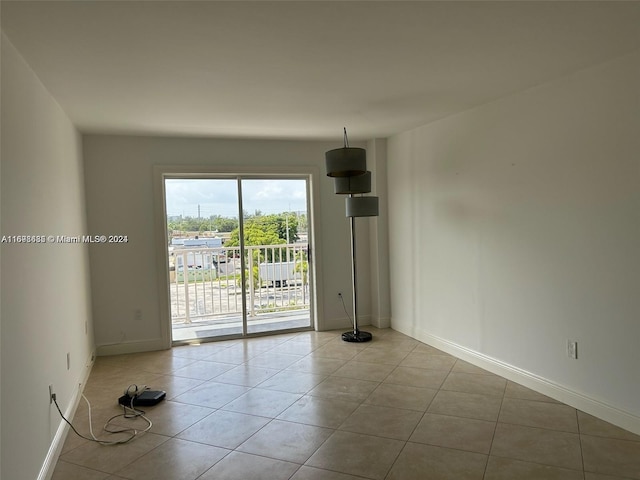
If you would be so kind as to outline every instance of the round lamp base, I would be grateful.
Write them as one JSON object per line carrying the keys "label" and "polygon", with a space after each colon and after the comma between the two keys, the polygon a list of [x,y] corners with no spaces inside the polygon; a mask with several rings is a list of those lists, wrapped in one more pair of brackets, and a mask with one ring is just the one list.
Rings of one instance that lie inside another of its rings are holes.
{"label": "round lamp base", "polygon": [[368,332],[362,331],[356,330],[358,331],[352,331],[346,332],[342,334],[342,340],[349,342],[367,342],[372,340],[372,334]]}

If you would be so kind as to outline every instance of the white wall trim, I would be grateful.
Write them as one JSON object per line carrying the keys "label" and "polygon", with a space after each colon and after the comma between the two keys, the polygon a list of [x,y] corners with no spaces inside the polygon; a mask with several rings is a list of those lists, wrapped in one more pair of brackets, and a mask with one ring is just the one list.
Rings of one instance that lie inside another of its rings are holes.
{"label": "white wall trim", "polygon": [[[312,318],[312,327],[316,330],[327,330],[323,323],[324,315],[322,280],[322,266],[315,260],[322,257],[322,248],[320,234],[320,172],[317,166],[255,166],[233,165],[153,165],[154,208],[156,252],[158,277],[157,278],[160,316],[162,324],[163,348],[170,348],[172,343],[172,332],[168,286],[169,275],[166,254],[166,230],[164,178],[196,178],[223,177],[227,176],[231,179],[240,176],[247,178],[254,176],[298,177],[307,180],[307,186],[309,217],[309,241],[312,251],[313,259],[311,263],[310,280],[315,294],[311,300],[310,311]],[[98,354],[105,355],[112,353],[103,353],[101,349]],[[160,348],[149,348],[155,350]]]}
{"label": "white wall trim", "polygon": [[[164,349],[170,348],[172,344],[172,325],[170,311],[169,276],[166,245],[167,226],[165,214],[166,208],[165,202],[164,177],[164,169],[154,165],[153,170],[153,183],[152,187],[153,191],[154,199],[153,203],[155,224],[154,237],[156,253],[157,271],[157,282],[159,309],[160,327],[162,335],[162,341]],[[110,353],[103,353],[106,355]]]}
{"label": "white wall trim", "polygon": [[[57,462],[62,450],[69,427],[61,418],[58,428],[50,446],[41,469],[37,478],[37,480],[48,480],[52,478]],[[67,411],[64,412],[66,418],[72,418],[80,399],[79,391],[77,389]]]}
{"label": "white wall trim", "polygon": [[[36,480],[51,480],[58,460],[63,448],[68,432],[70,428],[64,420],[60,419],[59,424],[44,461]],[[83,375],[74,393],[64,414],[65,418],[69,419],[73,419],[81,398],[82,393],[90,375],[95,359],[95,352],[92,351],[90,356],[87,360],[86,367]],[[52,404],[51,408],[55,409],[55,405]]]}
{"label": "white wall trim", "polygon": [[150,351],[165,350],[169,348],[166,344],[166,340],[163,338],[158,338],[142,341],[122,342],[97,346],[97,356],[115,355],[131,353],[147,352]]}
{"label": "white wall trim", "polygon": [[636,416],[588,395],[574,390],[502,361],[415,328],[409,329],[403,329],[401,325],[394,325],[393,328],[418,340],[484,369],[529,388],[624,429],[640,435],[640,417]]}
{"label": "white wall trim", "polygon": [[380,317],[372,317],[371,320],[371,325],[375,326],[375,327],[383,329],[386,328],[390,328],[391,321],[391,317],[387,316],[384,316]]}

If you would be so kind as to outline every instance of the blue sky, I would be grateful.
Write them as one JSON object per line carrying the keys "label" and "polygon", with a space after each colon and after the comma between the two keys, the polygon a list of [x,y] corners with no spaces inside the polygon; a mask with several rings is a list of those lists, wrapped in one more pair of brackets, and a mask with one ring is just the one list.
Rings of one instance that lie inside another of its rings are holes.
{"label": "blue sky", "polygon": [[[237,217],[238,213],[237,200],[237,181],[233,179],[166,179],[165,183],[167,215],[172,216],[182,215],[198,217],[198,205],[200,205],[200,217],[207,218],[211,215],[220,215],[224,217]],[[244,179],[242,185],[244,210],[253,213],[258,210],[265,214],[278,213],[286,211],[306,211],[306,180],[294,179]]]}

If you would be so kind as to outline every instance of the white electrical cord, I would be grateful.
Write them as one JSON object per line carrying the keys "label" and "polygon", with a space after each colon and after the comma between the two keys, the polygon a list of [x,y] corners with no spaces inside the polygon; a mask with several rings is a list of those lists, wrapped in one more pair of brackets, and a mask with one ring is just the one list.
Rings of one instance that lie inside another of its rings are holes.
{"label": "white electrical cord", "polygon": [[[133,403],[135,397],[131,397],[131,402],[130,406],[123,406],[124,412],[123,414],[119,414],[109,418],[103,427],[104,431],[111,434],[122,433],[126,433],[130,434],[130,437],[126,439],[117,441],[107,441],[98,439],[94,434],[92,426],[92,420],[91,405],[88,399],[82,393],[82,397],[87,404],[88,408],[89,429],[92,439],[104,445],[114,445],[127,443],[139,434],[144,433],[150,430],[153,424],[145,415],[145,412],[134,408]],[[111,421],[120,417],[130,419],[139,417],[143,419],[147,422],[147,427],[143,430],[139,431],[132,428],[118,428],[113,430],[110,424]],[[128,414],[127,409],[132,412]]]}
{"label": "white electrical cord", "polygon": [[[133,405],[135,397],[132,396],[130,406],[123,406],[124,413],[111,417],[105,424],[103,428],[104,431],[111,434],[122,433],[128,433],[129,437],[123,440],[114,441],[102,440],[98,439],[94,434],[92,426],[92,418],[91,405],[88,399],[83,394],[81,395],[87,404],[88,408],[89,430],[92,438],[83,435],[78,432],[69,420],[65,418],[57,402],[56,395],[52,394],[52,399],[55,404],[58,411],[63,420],[67,423],[76,434],[82,438],[99,443],[103,445],[115,445],[127,443],[137,436],[150,430],[153,424],[145,415],[145,411],[137,410]],[[115,430],[109,425],[111,421],[119,417],[130,419],[139,417],[143,419],[147,422],[147,427],[143,430],[138,430],[131,428],[119,428]],[[128,409],[132,413],[127,413]]]}

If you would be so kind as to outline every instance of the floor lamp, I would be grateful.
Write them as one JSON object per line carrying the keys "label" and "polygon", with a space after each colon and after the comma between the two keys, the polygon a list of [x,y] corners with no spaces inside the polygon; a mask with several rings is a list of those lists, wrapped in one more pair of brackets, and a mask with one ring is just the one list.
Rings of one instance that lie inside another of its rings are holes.
{"label": "floor lamp", "polygon": [[353,329],[342,334],[342,340],[350,342],[366,342],[372,339],[372,333],[359,330],[358,325],[357,302],[356,234],[355,227],[355,218],[360,217],[378,216],[379,208],[378,196],[364,196],[363,194],[371,192],[371,172],[366,170],[366,151],[361,148],[349,147],[347,133],[345,127],[344,132],[344,147],[328,151],[325,155],[326,162],[327,176],[333,177],[335,194],[349,195],[346,199],[346,215],[349,219],[350,225],[351,246],[353,303]]}

